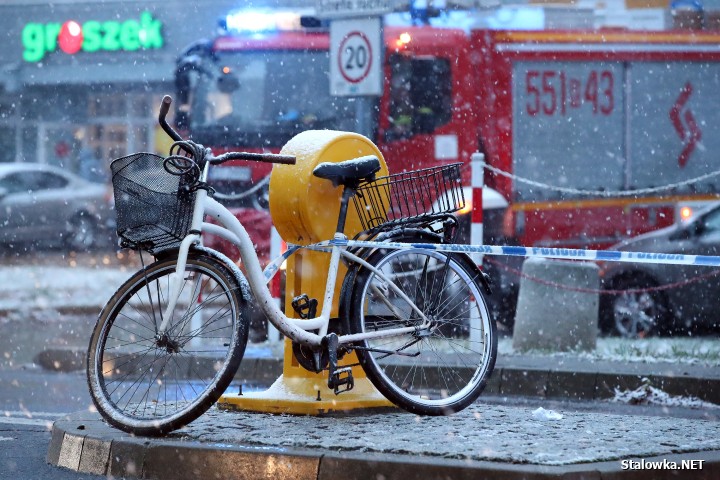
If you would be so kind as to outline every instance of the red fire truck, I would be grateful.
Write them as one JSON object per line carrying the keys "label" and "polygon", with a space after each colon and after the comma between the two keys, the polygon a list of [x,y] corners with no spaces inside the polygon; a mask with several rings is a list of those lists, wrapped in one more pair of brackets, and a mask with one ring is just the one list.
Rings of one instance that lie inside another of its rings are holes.
{"label": "red fire truck", "polygon": [[[384,154],[391,172],[457,161],[468,162],[473,152],[482,151],[490,165],[515,177],[489,173],[485,183],[500,192],[510,204],[504,223],[505,235],[521,244],[599,248],[633,235],[674,223],[678,204],[717,199],[717,177],[688,184],[684,182],[716,170],[720,137],[711,133],[720,120],[720,35],[706,32],[556,31],[469,31],[423,27],[385,27],[385,78],[383,95],[374,101],[371,138]],[[329,96],[329,36],[326,30],[300,27],[292,30],[245,33],[230,33],[190,46],[178,62],[178,119],[195,139],[214,148],[276,151],[295,134],[307,129],[354,130],[356,123],[355,99]],[[258,184],[270,173],[268,165],[237,165],[226,176],[242,189]],[[639,190],[636,196],[614,195],[615,191]]]}
{"label": "red fire truck", "polygon": [[[497,176],[489,182],[506,195],[512,204],[509,233],[527,245],[540,245],[601,248],[627,237],[674,223],[679,205],[718,198],[717,177],[686,184],[685,182],[718,170],[712,128],[720,119],[720,111],[713,106],[720,100],[717,86],[720,81],[720,35],[704,33],[644,32],[473,32],[470,40],[475,51],[482,52],[482,68],[478,68],[478,127],[490,164],[528,180],[568,188],[562,192]],[[613,192],[637,190],[637,195],[623,196]]]}
{"label": "red fire truck", "polygon": [[[370,137],[383,153],[391,173],[459,161],[468,164],[472,153],[482,151],[489,165],[505,173],[486,172],[486,184],[499,192],[510,205],[502,215],[485,214],[486,243],[513,242],[524,245],[604,248],[624,238],[673,224],[680,206],[717,199],[720,179],[713,177],[687,183],[719,168],[720,136],[712,134],[720,119],[720,34],[694,31],[532,31],[464,30],[424,26],[384,27],[384,94],[373,100]],[[218,149],[276,151],[295,134],[308,129],[353,130],[356,125],[357,99],[329,95],[329,31],[298,26],[290,29],[245,33],[232,31],[189,47],[178,62],[176,118],[195,140]],[[242,189],[262,183],[271,167],[237,164],[234,183]],[[615,192],[637,190],[637,195],[620,195]],[[470,167],[463,172],[469,182]]]}

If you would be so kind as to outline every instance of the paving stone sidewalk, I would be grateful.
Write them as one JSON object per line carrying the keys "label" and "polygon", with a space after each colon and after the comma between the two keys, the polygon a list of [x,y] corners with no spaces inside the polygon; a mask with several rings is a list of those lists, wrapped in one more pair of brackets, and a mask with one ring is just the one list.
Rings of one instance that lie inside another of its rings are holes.
{"label": "paving stone sidewalk", "polygon": [[339,415],[323,417],[293,416],[221,411],[214,408],[190,425],[161,439],[132,437],[109,427],[96,414],[80,413],[55,422],[48,457],[51,464],[81,472],[131,478],[184,480],[204,477],[226,479],[328,479],[332,478],[367,479],[498,478],[502,479],[603,478],[656,479],[673,478],[720,479],[720,421],[619,415],[568,411],[547,411],[539,407],[490,405],[480,402],[460,413],[449,417],[421,417],[403,412]]}

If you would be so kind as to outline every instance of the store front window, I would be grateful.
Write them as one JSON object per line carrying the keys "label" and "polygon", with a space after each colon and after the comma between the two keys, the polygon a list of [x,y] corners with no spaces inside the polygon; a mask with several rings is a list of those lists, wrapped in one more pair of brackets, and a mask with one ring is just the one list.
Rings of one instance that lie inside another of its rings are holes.
{"label": "store front window", "polygon": [[8,101],[0,101],[0,162],[12,162],[16,160],[17,151],[16,144],[17,128],[15,120],[15,103]]}
{"label": "store front window", "polygon": [[35,125],[27,125],[26,129],[35,132],[36,142],[28,138],[23,150],[26,152],[24,161],[35,161],[61,166],[81,175],[88,180],[104,182],[109,182],[109,166],[112,160],[136,151],[154,151],[154,119],[152,105],[160,105],[160,96],[147,93],[113,93],[90,93],[81,98],[76,94],[69,98],[66,102],[85,104],[84,112],[77,112],[79,118],[70,119],[46,120],[50,115],[39,118]]}
{"label": "store front window", "polygon": [[160,96],[146,93],[125,94],[121,93],[109,93],[91,97],[88,103],[88,118],[90,122],[85,133],[84,144],[96,157],[109,161],[136,151],[152,151],[153,139],[153,127],[156,121],[153,113],[161,101]]}
{"label": "store front window", "polygon": [[15,127],[6,125],[0,125],[0,162],[11,162],[15,161],[16,155],[16,131]]}

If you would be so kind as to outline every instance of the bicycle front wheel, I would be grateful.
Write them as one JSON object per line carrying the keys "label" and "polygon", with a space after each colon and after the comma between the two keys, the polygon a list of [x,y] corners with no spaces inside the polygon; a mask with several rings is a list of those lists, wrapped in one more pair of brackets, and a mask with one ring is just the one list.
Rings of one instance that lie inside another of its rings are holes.
{"label": "bicycle front wheel", "polygon": [[217,400],[231,382],[243,356],[248,336],[245,302],[236,278],[226,266],[208,255],[192,252],[188,258],[185,272],[180,281],[179,297],[164,334],[158,332],[170,294],[171,279],[175,273],[177,254],[154,263],[128,280],[115,294],[102,311],[92,334],[87,361],[87,375],[91,396],[99,412],[108,423],[124,431],[139,435],[161,435],[183,426],[199,417]]}
{"label": "bicycle front wheel", "polygon": [[426,415],[447,415],[462,410],[476,400],[484,388],[494,366],[497,349],[496,327],[484,299],[477,269],[466,255],[445,253],[424,249],[377,251],[367,260],[383,275],[366,268],[359,273],[353,291],[350,320],[353,333],[383,332],[395,328],[413,327],[411,332],[400,335],[370,339],[355,344],[358,358],[368,378],[383,395],[398,406],[414,413]]}

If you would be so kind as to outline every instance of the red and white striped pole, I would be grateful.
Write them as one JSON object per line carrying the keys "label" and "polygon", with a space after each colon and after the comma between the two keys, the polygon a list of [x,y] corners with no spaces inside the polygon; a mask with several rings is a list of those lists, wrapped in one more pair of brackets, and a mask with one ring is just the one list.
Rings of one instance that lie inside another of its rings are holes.
{"label": "red and white striped pole", "polygon": [[[474,153],[471,157],[471,177],[472,199],[471,225],[470,236],[470,244],[475,245],[480,245],[484,243],[483,238],[483,210],[482,193],[484,185],[484,153]],[[480,265],[482,262],[483,255],[475,253],[472,257],[476,264]]]}

